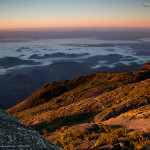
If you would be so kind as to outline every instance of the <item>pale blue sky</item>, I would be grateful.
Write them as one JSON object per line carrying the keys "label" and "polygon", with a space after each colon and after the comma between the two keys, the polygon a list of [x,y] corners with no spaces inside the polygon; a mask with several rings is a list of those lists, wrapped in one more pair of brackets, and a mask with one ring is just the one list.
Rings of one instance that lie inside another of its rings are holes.
{"label": "pale blue sky", "polygon": [[13,28],[46,27],[80,27],[85,26],[89,27],[96,26],[125,26],[146,26],[150,27],[150,7],[142,7],[144,2],[150,3],[150,0],[0,0],[0,18],[1,22],[0,24],[0,28]]}

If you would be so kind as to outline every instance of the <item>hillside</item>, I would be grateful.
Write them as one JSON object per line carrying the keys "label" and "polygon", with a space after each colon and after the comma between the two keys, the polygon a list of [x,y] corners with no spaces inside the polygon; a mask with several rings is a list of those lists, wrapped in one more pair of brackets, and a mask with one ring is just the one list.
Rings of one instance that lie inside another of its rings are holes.
{"label": "hillside", "polygon": [[150,71],[150,62],[148,62],[148,63],[142,66],[140,70],[141,71]]}
{"label": "hillside", "polygon": [[[23,123],[34,128],[35,129],[46,137],[65,149],[73,149],[77,146],[77,149],[82,149],[88,145],[90,146],[85,149],[94,149],[102,146],[111,147],[121,148],[120,142],[124,143],[124,146],[133,149],[140,149],[144,147],[149,143],[149,139],[144,133],[131,131],[127,129],[109,126],[102,125],[103,122],[110,119],[125,118],[135,118],[149,119],[150,113],[150,71],[141,69],[141,71],[131,72],[109,73],[95,73],[87,75],[82,76],[72,80],[67,80],[60,82],[54,82],[48,83],[39,89],[34,92],[29,98],[17,105],[7,110],[10,113],[18,119]],[[138,141],[140,135],[143,140]],[[118,123],[117,125],[125,126]],[[111,120],[108,124],[111,125]],[[116,121],[112,121],[112,126],[114,122]],[[101,139],[103,134],[103,140]],[[140,112],[141,113],[140,117],[139,116]],[[74,141],[73,143],[70,141]]]}

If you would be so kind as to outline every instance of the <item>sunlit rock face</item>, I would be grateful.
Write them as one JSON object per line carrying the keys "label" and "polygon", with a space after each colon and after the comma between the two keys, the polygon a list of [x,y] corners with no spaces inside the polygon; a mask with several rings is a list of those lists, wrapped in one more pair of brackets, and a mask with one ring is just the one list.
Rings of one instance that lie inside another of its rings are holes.
{"label": "sunlit rock face", "polygon": [[147,63],[143,66],[141,67],[140,71],[150,71],[150,62]]}
{"label": "sunlit rock face", "polygon": [[46,150],[61,150],[61,148],[60,148],[49,141],[47,140],[38,133],[31,128],[26,126],[21,123],[15,118],[5,111],[1,109],[0,110],[0,149],[5,150],[19,149],[20,150],[26,149],[31,150],[35,150],[39,149]]}

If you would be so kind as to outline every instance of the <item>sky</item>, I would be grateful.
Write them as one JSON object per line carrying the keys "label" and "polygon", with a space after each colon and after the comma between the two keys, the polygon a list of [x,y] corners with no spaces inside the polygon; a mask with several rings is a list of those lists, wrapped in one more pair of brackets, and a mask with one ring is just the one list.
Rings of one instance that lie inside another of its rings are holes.
{"label": "sky", "polygon": [[143,7],[143,3],[150,5],[150,0],[0,0],[0,29],[5,29],[26,28],[30,28],[53,27],[150,27],[150,7]]}

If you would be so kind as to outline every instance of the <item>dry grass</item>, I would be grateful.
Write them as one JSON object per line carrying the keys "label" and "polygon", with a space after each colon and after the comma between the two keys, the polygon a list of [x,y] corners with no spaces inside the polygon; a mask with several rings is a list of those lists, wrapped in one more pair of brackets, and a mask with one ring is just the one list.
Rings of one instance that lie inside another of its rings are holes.
{"label": "dry grass", "polygon": [[[105,106],[105,110],[111,106],[116,105],[119,99],[120,103],[126,101],[136,102],[139,104],[135,107],[137,107],[141,105],[147,105],[148,102],[149,104],[149,98],[147,98],[148,93],[149,95],[150,87],[150,79],[148,79],[146,80],[141,82],[123,86],[123,87],[118,88],[110,92],[104,93],[100,95],[95,98],[90,98],[81,100],[73,103],[66,106],[61,107],[57,109],[52,110],[36,111],[36,109],[35,108],[29,109],[25,111],[16,114],[18,115],[14,116],[16,117],[22,122],[25,124],[29,124],[30,125],[35,124],[35,122],[43,122],[52,120],[63,117],[68,117],[77,114],[81,114],[81,115],[85,113],[85,116],[92,112],[94,114],[95,112],[104,111],[103,108],[103,106]],[[41,108],[44,106],[42,105],[38,106]],[[47,106],[49,106],[49,104],[47,101]],[[76,117],[78,118],[80,115]],[[144,89],[146,90],[141,90]]]}
{"label": "dry grass", "polygon": [[63,132],[61,136],[61,141],[55,141],[55,144],[59,145],[61,147],[65,150],[71,150],[78,145],[85,143],[88,141],[97,140],[96,143],[89,149],[94,149],[100,146],[107,145],[111,144],[112,145],[116,146],[116,148],[121,149],[121,148],[126,149],[142,149],[146,147],[150,141],[146,135],[141,131],[131,131],[121,127],[120,128],[109,126],[110,125],[99,124],[99,130],[97,133],[93,132],[83,131],[79,131],[71,130],[65,127],[65,131],[64,129]]}
{"label": "dry grass", "polygon": [[[140,149],[146,146],[149,140],[142,132],[131,132],[123,128],[117,128],[115,129],[110,126],[100,124],[100,129],[98,133],[81,132],[77,131],[69,130],[67,126],[71,126],[77,124],[91,122],[95,116],[103,116],[108,112],[112,112],[114,117],[125,117],[146,118],[150,118],[150,72],[124,72],[120,73],[96,73],[88,75],[83,76],[73,80],[68,80],[60,82],[52,82],[45,85],[36,91],[27,99],[21,103],[10,109],[7,111],[18,119],[23,123],[34,128],[46,137],[50,132],[53,132],[60,128],[60,131],[63,132],[62,136],[62,140],[55,143],[67,150],[70,150],[74,147],[84,142],[89,141],[96,139],[97,141],[93,148],[103,145],[108,144],[112,144],[116,146],[121,145],[118,143],[122,142],[125,144],[125,148],[131,148]],[[122,104],[129,105],[135,104],[131,107],[124,107],[127,109],[121,110]],[[138,140],[139,137],[142,140]]]}
{"label": "dry grass", "polygon": [[117,118],[128,117],[132,118],[130,117],[145,119],[149,119],[150,117],[150,105],[144,105],[146,106],[142,106],[136,109],[130,110],[118,116]]}

